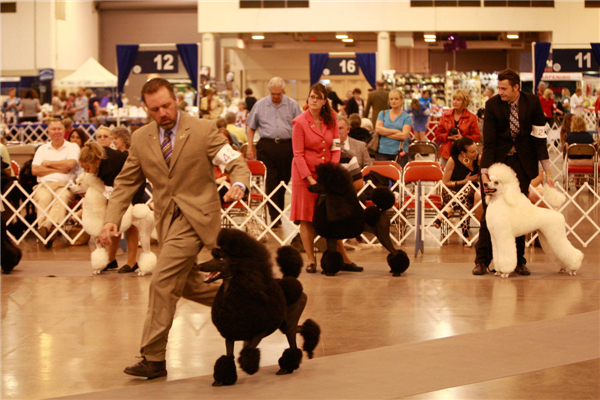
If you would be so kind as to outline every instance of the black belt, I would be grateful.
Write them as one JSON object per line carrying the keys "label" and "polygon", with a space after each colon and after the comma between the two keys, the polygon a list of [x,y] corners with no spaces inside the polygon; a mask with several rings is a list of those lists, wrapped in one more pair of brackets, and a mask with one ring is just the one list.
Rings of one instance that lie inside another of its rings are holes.
{"label": "black belt", "polygon": [[263,137],[261,137],[260,140],[277,143],[284,143],[291,142],[291,139],[275,138],[275,139]]}

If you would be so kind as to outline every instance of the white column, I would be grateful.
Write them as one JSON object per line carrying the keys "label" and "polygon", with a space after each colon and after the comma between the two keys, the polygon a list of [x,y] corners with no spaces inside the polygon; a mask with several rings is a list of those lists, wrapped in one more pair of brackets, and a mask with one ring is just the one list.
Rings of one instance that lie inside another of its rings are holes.
{"label": "white column", "polygon": [[211,33],[203,33],[202,36],[202,42],[201,51],[202,55],[201,62],[201,67],[206,66],[210,67],[210,76],[214,78],[217,74],[216,67],[216,52],[214,35]]}
{"label": "white column", "polygon": [[389,32],[379,32],[377,42],[377,59],[376,78],[381,79],[383,70],[387,70],[391,69],[390,58],[390,37]]}

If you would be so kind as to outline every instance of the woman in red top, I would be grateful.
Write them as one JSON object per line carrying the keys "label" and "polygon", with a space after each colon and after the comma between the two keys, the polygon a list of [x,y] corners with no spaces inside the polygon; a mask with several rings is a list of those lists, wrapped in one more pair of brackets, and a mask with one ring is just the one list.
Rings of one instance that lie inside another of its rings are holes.
{"label": "woman in red top", "polygon": [[[459,89],[454,92],[452,102],[453,108],[443,114],[438,125],[435,130],[436,139],[439,144],[439,153],[442,165],[444,168],[450,156],[450,149],[453,143],[463,137],[470,137],[476,144],[480,139],[481,134],[479,130],[477,116],[466,109],[470,102],[470,95],[465,89]],[[450,129],[454,127],[458,129],[458,134],[450,135]]]}
{"label": "woman in red top", "polygon": [[600,86],[597,90],[597,98],[595,102],[595,115],[598,117],[600,117]]}
{"label": "woman in red top", "polygon": [[546,122],[552,127],[553,121],[553,113],[555,112],[562,115],[562,111],[558,110],[554,98],[554,94],[552,90],[548,88],[544,91],[544,95],[540,100],[543,112],[546,118]]}
{"label": "woman in red top", "polygon": [[327,99],[327,92],[323,84],[317,83],[311,88],[308,100],[308,109],[293,120],[292,142],[294,156],[292,164],[292,181],[291,220],[300,224],[300,234],[303,245],[306,251],[309,264],[307,272],[316,272],[316,266],[313,245],[315,234],[312,222],[316,201],[319,195],[309,192],[308,186],[316,183],[316,176],[315,167],[326,162],[339,163],[341,151],[336,117]]}

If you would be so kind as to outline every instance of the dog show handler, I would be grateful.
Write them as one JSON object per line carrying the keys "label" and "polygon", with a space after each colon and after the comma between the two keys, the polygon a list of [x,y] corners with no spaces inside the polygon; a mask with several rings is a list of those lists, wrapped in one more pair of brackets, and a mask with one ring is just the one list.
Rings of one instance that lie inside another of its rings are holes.
{"label": "dog show handler", "polygon": [[220,228],[220,215],[221,203],[218,196],[213,170],[215,165],[225,165],[225,170],[231,177],[232,187],[225,195],[225,201],[241,200],[250,184],[250,172],[245,161],[218,133],[214,122],[194,118],[177,110],[173,87],[166,79],[154,78],[145,83],[142,89],[142,97],[154,121],[135,132],[127,161],[115,181],[115,187],[108,204],[104,226],[99,241],[106,246],[118,231],[118,224],[138,189],[147,179],[152,183],[154,191],[154,208],[157,232],[161,248],[156,267],[152,275],[149,291],[149,303],[141,341],[141,361],[125,369],[126,374],[149,378],[156,378],[167,374],[165,358],[168,334],[173,322],[177,303],[180,297],[211,306],[219,285],[207,285],[195,265],[197,255],[204,246],[213,247]]}
{"label": "dog show handler", "polygon": [[[550,187],[554,187],[550,167],[549,157],[546,145],[545,118],[539,98],[535,95],[520,91],[520,78],[517,72],[507,69],[500,72],[498,79],[498,95],[493,96],[486,102],[483,129],[484,146],[480,165],[481,171],[481,191],[484,210],[476,251],[475,267],[472,272],[475,275],[484,275],[487,271],[492,260],[491,238],[487,227],[485,211],[485,184],[489,182],[488,169],[491,165],[498,162],[506,164],[515,171],[520,184],[521,191],[527,196],[531,180],[539,174],[537,162],[541,162],[545,175],[545,179]],[[525,237],[521,236],[516,239],[517,251],[517,264],[515,272],[521,275],[531,275],[524,256],[525,246]]]}

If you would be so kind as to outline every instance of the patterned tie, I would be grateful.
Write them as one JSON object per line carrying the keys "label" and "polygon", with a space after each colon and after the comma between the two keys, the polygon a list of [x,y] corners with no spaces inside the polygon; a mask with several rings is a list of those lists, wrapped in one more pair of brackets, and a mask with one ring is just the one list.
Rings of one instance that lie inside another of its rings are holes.
{"label": "patterned tie", "polygon": [[513,141],[516,139],[519,134],[520,130],[519,120],[517,107],[517,103],[516,101],[512,103],[511,102],[510,108],[511,106],[510,115],[510,130]]}
{"label": "patterned tie", "polygon": [[165,134],[164,139],[161,145],[162,152],[167,165],[168,166],[170,167],[170,164],[172,152],[172,146],[170,136],[172,132],[168,130]]}

